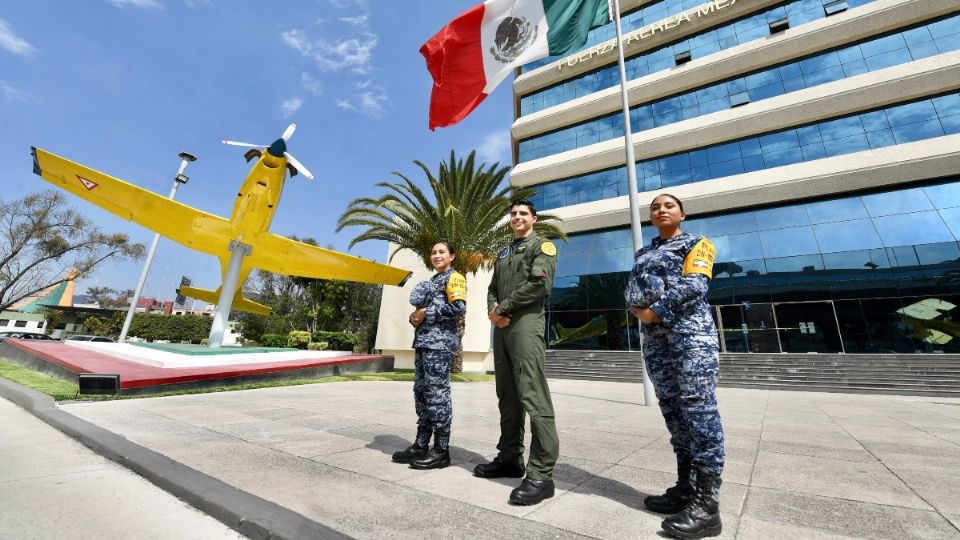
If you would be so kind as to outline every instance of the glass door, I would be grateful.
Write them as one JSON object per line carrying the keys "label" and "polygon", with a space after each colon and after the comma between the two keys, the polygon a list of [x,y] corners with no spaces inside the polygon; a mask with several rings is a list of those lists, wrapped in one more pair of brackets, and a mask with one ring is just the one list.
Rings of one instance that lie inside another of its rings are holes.
{"label": "glass door", "polygon": [[777,326],[776,315],[772,304],[744,302],[740,304],[718,306],[722,349],[726,352],[781,353]]}
{"label": "glass door", "polygon": [[844,352],[843,346],[832,301],[822,301],[818,302],[780,303],[774,304],[776,317],[779,324],[779,336],[783,353],[807,353],[811,352],[830,353]]}

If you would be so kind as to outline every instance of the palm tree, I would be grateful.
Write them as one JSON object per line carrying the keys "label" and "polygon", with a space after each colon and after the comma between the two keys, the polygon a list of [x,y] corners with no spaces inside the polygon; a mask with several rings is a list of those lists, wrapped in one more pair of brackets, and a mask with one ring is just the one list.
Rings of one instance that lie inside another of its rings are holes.
{"label": "palm tree", "polygon": [[[512,200],[532,197],[536,192],[531,188],[500,187],[510,168],[483,164],[475,165],[475,152],[471,152],[466,160],[458,160],[452,150],[448,162],[441,161],[437,176],[421,161],[413,161],[425,174],[431,197],[402,173],[393,172],[402,182],[380,182],[377,186],[386,189],[387,193],[378,198],[360,198],[353,200],[339,219],[337,231],[349,226],[359,226],[367,229],[352,240],[350,246],[366,240],[381,240],[396,244],[399,248],[391,253],[388,262],[403,248],[419,254],[425,267],[431,270],[430,249],[439,241],[448,241],[458,253],[453,268],[464,275],[475,274],[480,269],[491,269],[498,253],[508,246],[512,238],[512,231],[506,218]],[[548,238],[567,238],[555,224],[556,216],[540,213],[534,228],[538,234]],[[453,363],[454,372],[462,372],[462,351],[457,351]],[[461,318],[460,333],[462,338],[464,322]]]}

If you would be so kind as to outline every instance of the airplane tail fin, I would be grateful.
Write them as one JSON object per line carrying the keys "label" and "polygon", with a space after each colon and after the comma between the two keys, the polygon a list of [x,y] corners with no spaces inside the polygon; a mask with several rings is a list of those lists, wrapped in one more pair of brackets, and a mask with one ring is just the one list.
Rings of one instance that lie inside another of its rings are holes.
{"label": "airplane tail fin", "polygon": [[[238,291],[233,300],[232,309],[242,311],[263,315],[271,314],[272,308],[243,297],[242,291]],[[185,286],[178,288],[178,293],[188,297],[214,304],[219,301],[220,291],[219,289],[215,291]]]}
{"label": "airplane tail fin", "polygon": [[562,339],[567,336],[571,331],[563,327],[559,322],[554,325],[554,330],[555,330],[560,339]]}

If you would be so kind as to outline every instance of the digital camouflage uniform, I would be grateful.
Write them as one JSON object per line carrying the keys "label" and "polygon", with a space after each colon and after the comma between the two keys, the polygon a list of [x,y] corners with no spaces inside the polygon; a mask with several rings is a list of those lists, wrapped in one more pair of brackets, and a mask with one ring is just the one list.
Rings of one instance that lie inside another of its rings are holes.
{"label": "digital camouflage uniform", "polygon": [[526,468],[527,477],[537,480],[552,480],[554,466],[559,454],[559,444],[551,398],[544,371],[545,357],[545,321],[544,306],[551,289],[556,266],[556,247],[532,232],[527,238],[517,239],[498,255],[491,283],[488,289],[488,311],[498,304],[504,314],[510,316],[510,324],[505,328],[494,328],[494,352],[496,387],[500,414],[501,434],[498,445],[500,462],[523,465],[525,413],[530,416],[532,436],[529,462]]}
{"label": "digital camouflage uniform", "polygon": [[678,236],[665,240],[658,236],[648,245],[637,252],[629,283],[625,291],[625,302],[633,307],[650,307],[662,321],[656,324],[643,324],[643,354],[667,427],[671,434],[671,443],[679,461],[691,462],[697,467],[721,475],[725,463],[724,435],[716,399],[716,388],[719,377],[719,346],[717,332],[706,298],[715,254],[714,245],[706,238],[681,232]]}
{"label": "digital camouflage uniform", "polygon": [[450,394],[450,377],[451,361],[459,345],[457,322],[466,312],[466,282],[465,277],[449,268],[446,272],[436,274],[431,279],[415,284],[410,296],[410,303],[416,307],[425,307],[425,319],[416,329],[413,345],[415,352],[415,377],[414,386],[415,408],[418,419],[418,437],[425,435],[428,441],[431,433],[448,438],[452,419],[452,406]]}

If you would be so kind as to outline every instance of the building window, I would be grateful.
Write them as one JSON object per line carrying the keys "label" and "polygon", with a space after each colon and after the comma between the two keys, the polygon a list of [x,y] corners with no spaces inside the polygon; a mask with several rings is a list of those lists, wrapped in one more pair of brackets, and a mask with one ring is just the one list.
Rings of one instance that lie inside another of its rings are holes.
{"label": "building window", "polygon": [[836,0],[829,2],[825,3],[823,7],[826,16],[830,16],[848,10],[848,3],[844,0]]}
{"label": "building window", "polygon": [[730,96],[730,104],[731,108],[737,107],[748,104],[750,102],[750,98],[748,92],[740,92]]}
{"label": "building window", "polygon": [[14,326],[17,327],[26,327],[27,325],[27,321],[21,320],[16,320]]}
{"label": "building window", "polygon": [[[954,92],[939,97],[889,106],[885,108],[765,134],[638,162],[635,167],[640,191],[649,191],[835,156],[960,133],[960,93]],[[622,167],[559,180],[535,186],[537,193],[531,199],[539,209],[544,210],[626,195],[626,169]]]}
{"label": "building window", "polygon": [[[685,220],[684,231],[709,236],[719,250],[708,297],[711,305],[720,308],[727,351],[756,349],[738,348],[736,337],[742,336],[741,323],[749,322],[748,308],[755,317],[763,309],[776,309],[779,315],[802,315],[807,339],[820,334],[826,323],[840,327],[830,340],[843,339],[846,352],[960,352],[960,328],[950,322],[960,317],[960,286],[949,278],[960,274],[960,176],[942,182],[771,207],[692,217]],[[632,241],[629,227],[574,234],[559,249],[555,279],[547,310],[549,321],[547,336],[550,349],[635,350],[638,346],[635,323],[630,323],[620,294],[633,262]],[[792,334],[784,334],[783,352],[812,352],[796,341],[802,331],[794,321]],[[642,235],[648,239],[657,232],[646,223]],[[751,326],[751,337],[761,337],[760,328]],[[829,304],[836,304],[836,320]]]}
{"label": "building window", "polygon": [[768,26],[770,34],[773,35],[782,32],[790,28],[789,18],[783,18],[778,20],[770,22]]}
{"label": "building window", "polygon": [[688,62],[692,59],[690,50],[686,51],[683,51],[675,54],[674,60],[677,66],[684,64]]}

